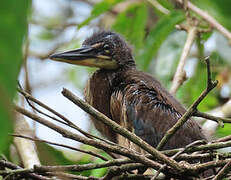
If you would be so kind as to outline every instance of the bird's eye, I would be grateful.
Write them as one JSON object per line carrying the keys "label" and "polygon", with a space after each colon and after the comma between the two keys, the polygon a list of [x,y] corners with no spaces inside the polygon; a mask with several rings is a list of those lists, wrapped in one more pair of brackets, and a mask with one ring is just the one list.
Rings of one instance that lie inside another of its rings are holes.
{"label": "bird's eye", "polygon": [[108,44],[104,44],[103,48],[105,53],[108,54],[110,53],[110,46]]}

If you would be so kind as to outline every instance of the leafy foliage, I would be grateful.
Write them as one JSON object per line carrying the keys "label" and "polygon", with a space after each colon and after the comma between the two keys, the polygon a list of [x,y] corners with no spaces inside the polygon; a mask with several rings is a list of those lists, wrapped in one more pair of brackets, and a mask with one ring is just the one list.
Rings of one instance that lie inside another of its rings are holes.
{"label": "leafy foliage", "polygon": [[[91,22],[99,19],[103,21],[108,12],[112,12],[111,24],[111,29],[123,35],[129,42],[133,48],[137,65],[139,69],[156,75],[168,89],[171,85],[171,82],[177,66],[183,46],[185,42],[186,33],[182,32],[176,31],[175,24],[187,24],[184,11],[180,9],[176,10],[172,2],[167,0],[157,0],[163,7],[169,10],[169,14],[165,14],[148,2],[131,1],[126,5],[127,1],[121,0],[102,0],[92,6],[91,12],[88,16],[81,20],[78,26],[78,32],[83,32],[88,25],[92,26]],[[0,152],[7,154],[10,142],[9,134],[12,133],[13,117],[12,101],[15,95],[16,82],[22,62],[22,48],[27,28],[28,10],[31,2],[23,0],[24,1],[2,1],[0,15],[1,18],[0,31],[1,36],[0,47],[0,123],[1,127]],[[228,100],[221,95],[223,86],[228,86],[229,90],[231,89],[230,70],[231,62],[230,47],[227,42],[219,44],[225,40],[218,37],[213,29],[211,32],[205,33],[198,35],[191,54],[196,63],[195,67],[192,66],[188,68],[193,71],[192,76],[182,85],[177,94],[177,98],[187,106],[190,106],[199,95],[206,85],[206,67],[202,60],[206,55],[211,55],[211,60],[213,76],[221,81],[217,89],[212,91],[200,105],[199,110],[204,111],[208,111],[222,104]],[[95,159],[88,155],[81,155],[79,159],[75,160],[67,158],[61,151],[42,143],[38,145],[42,164],[56,164],[60,165],[69,164],[85,164],[93,162],[101,163],[101,160]],[[231,15],[231,0],[225,0],[221,1],[217,0],[192,0],[199,8],[203,9],[210,14],[225,27],[231,30],[231,25],[230,21]],[[96,69],[88,68],[78,67],[74,69],[72,67],[68,73],[70,81],[73,81],[76,86],[82,90],[86,82],[87,75]],[[51,44],[59,36],[66,36],[64,28],[69,28],[61,24],[61,28],[57,30],[57,26],[52,29],[52,25],[46,28],[38,35],[37,39],[46,41],[47,44]],[[85,176],[90,176],[101,177],[105,174],[107,169],[103,168],[102,169],[80,172]],[[216,136],[230,135],[231,126],[226,124],[224,129],[219,128]],[[195,13],[189,13],[200,20],[199,28],[207,28],[210,26],[206,22]],[[76,15],[71,18],[68,13],[64,25],[78,18]],[[115,6],[125,2],[123,10],[115,10]],[[36,25],[43,28],[43,23]],[[223,71],[224,67],[229,70]],[[38,42],[33,42],[30,44],[35,44]],[[49,18],[54,20],[58,18]],[[81,3],[89,3],[84,1]],[[100,154],[105,154],[99,151]],[[58,23],[50,22],[52,24]]]}
{"label": "leafy foliage", "polygon": [[0,95],[1,93],[0,100],[0,120],[1,132],[0,137],[1,135],[0,142],[0,153],[8,149],[9,141],[10,140],[9,135],[12,132],[13,112],[11,103],[16,91],[16,87],[18,74],[20,69],[20,66],[22,62],[22,45],[23,41],[27,28],[27,13],[30,5],[29,1],[24,0],[22,1],[1,1],[1,8],[0,15],[1,19],[0,28],[1,39],[0,44]]}
{"label": "leafy foliage", "polygon": [[78,28],[80,28],[84,26],[85,25],[86,25],[92,20],[102,14],[109,10],[113,7],[120,2],[124,1],[122,0],[102,0],[101,2],[95,5],[91,12],[91,15],[80,24],[79,24]]}

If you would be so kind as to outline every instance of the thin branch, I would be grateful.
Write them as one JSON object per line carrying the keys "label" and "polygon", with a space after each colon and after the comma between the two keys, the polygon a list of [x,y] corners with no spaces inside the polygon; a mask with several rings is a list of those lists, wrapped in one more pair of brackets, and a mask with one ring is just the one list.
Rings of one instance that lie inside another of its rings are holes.
{"label": "thin branch", "polygon": [[102,156],[91,151],[88,151],[80,149],[70,146],[62,144],[49,141],[40,139],[38,138],[34,138],[22,135],[16,134],[12,134],[12,136],[21,138],[28,139],[33,141],[42,142],[53,145],[62,147],[70,149],[76,151],[91,155],[101,159],[105,161],[108,161],[108,159]]}
{"label": "thin branch", "polygon": [[188,33],[186,41],[183,49],[182,52],[177,69],[174,76],[172,84],[170,91],[171,94],[175,95],[178,89],[186,79],[186,74],[184,70],[184,67],[188,56],[197,33],[197,27],[189,25]]}
{"label": "thin branch", "polygon": [[[199,141],[195,141],[187,145],[186,147],[179,151],[171,157],[173,158],[171,159],[176,159],[178,157],[188,149],[191,147],[192,147],[199,144],[206,143],[204,140],[197,140]],[[156,180],[159,175],[167,166],[165,163],[155,174],[151,179],[152,180]]]}
{"label": "thin branch", "polygon": [[[14,164],[8,161],[4,160],[0,160],[0,165],[1,167],[15,170],[18,170],[23,169],[21,167]],[[25,173],[24,177],[28,177],[38,180],[49,180],[51,179],[40,175],[38,175],[33,172],[32,173],[26,174]],[[1,172],[3,176],[4,174],[5,173],[5,175],[9,173],[10,172],[6,171],[4,172],[4,170],[0,172],[0,174]]]}
{"label": "thin branch", "polygon": [[[192,147],[191,147],[184,152],[189,153],[200,151],[213,150],[229,147],[231,146],[231,141],[227,141],[227,142],[209,143],[205,145],[203,145]],[[178,148],[180,149],[175,149],[162,151],[163,153],[167,155],[171,155],[176,153],[182,149],[183,148]]]}
{"label": "thin branch", "polygon": [[71,174],[60,172],[48,172],[45,174],[55,176],[59,178],[59,179],[72,180],[100,180],[100,178],[96,178],[91,176],[90,177],[86,177],[84,176]]}
{"label": "thin branch", "polygon": [[109,167],[114,166],[120,166],[125,163],[124,162],[123,159],[115,159],[117,160],[112,160],[101,163],[93,163],[78,165],[68,165],[50,166],[34,166],[35,173],[36,172],[44,172],[42,173],[49,172],[53,172],[60,171],[64,172],[65,171],[80,172],[82,171],[96,169]]}
{"label": "thin branch", "polygon": [[63,95],[74,103],[86,112],[88,113],[98,120],[112,128],[115,132],[125,137],[134,143],[148,152],[154,156],[154,157],[180,172],[184,171],[184,168],[179,166],[179,164],[175,161],[167,157],[161,153],[137,136],[126,129],[122,127],[94,108],[87,103],[82,100],[76,96],[68,90],[64,88],[62,92]]}
{"label": "thin branch", "polygon": [[229,135],[215,140],[213,141],[211,142],[215,143],[220,142],[225,142],[231,140],[231,135]]}
{"label": "thin branch", "polygon": [[231,169],[231,159],[218,173],[213,179],[214,180],[218,180],[223,179],[223,178]]}
{"label": "thin branch", "polygon": [[[94,138],[108,143],[113,145],[114,143],[112,142],[101,138],[90,134],[85,131],[84,131],[68,119],[64,116],[58,112],[48,106],[34,97],[28,93],[26,92],[20,87],[20,89],[18,89],[18,93],[19,91],[28,101],[27,101],[29,105],[29,101],[29,100],[33,101],[33,102],[57,116],[63,120],[64,121],[60,121],[60,120],[56,118],[46,114],[47,113],[42,112],[33,106],[31,107],[33,108],[38,112],[58,122],[69,126],[70,127],[75,129],[84,135],[89,138]],[[62,122],[65,121],[66,123]]]}
{"label": "thin branch", "polygon": [[166,132],[164,136],[159,143],[157,147],[158,150],[162,149],[170,138],[174,135],[183,124],[197,111],[197,107],[199,104],[213,88],[215,88],[218,82],[219,81],[212,81],[211,78],[210,65],[209,58],[207,58],[205,59],[207,66],[207,86],[206,88],[197,99],[189,108],[185,114],[179,119],[175,125]]}
{"label": "thin branch", "polygon": [[218,167],[222,167],[224,166],[231,161],[231,159],[227,159],[223,160],[217,160],[211,161],[204,163],[197,164],[191,167],[191,171],[195,173],[200,173],[198,172],[204,171],[208,169],[210,169]]}
{"label": "thin branch", "polygon": [[[202,10],[196,6],[192,3],[188,1],[188,4],[187,5],[189,9],[193,11],[199,15],[206,21],[214,28],[216,29],[221,33],[227,38],[230,43],[231,41],[231,32],[230,32],[223,26],[214,18],[206,12]],[[183,2],[183,0],[175,0],[178,2],[182,4]]]}
{"label": "thin branch", "polygon": [[[70,139],[72,139],[79,142],[104,150],[119,154],[130,158],[147,166],[155,169],[159,169],[159,164],[134,151],[128,149],[120,146],[112,145],[106,143],[101,141],[96,140],[81,136],[75,133],[71,132],[48,121],[43,118],[42,118],[37,115],[30,112],[23,108],[16,105],[15,106],[15,110],[36,121],[54,130],[59,133],[64,137]],[[155,158],[160,159],[163,161],[167,161],[166,165],[167,164],[168,164],[178,171],[178,173],[184,171],[184,168],[178,165],[178,163],[172,160],[161,153],[159,152],[157,153],[162,155],[159,156]],[[162,160],[163,156],[165,159]],[[176,168],[180,168],[180,171],[178,169]],[[172,161],[173,162],[175,163],[173,165]]]}
{"label": "thin branch", "polygon": [[195,116],[200,117],[215,121],[216,122],[222,127],[224,127],[224,124],[222,123],[231,123],[231,119],[229,118],[224,118],[211,115],[203,112],[197,111],[192,115]]}

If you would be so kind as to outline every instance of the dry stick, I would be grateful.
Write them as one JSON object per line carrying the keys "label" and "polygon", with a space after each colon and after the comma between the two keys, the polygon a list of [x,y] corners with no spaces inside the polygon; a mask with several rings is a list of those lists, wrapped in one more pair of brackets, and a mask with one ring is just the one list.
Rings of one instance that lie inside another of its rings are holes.
{"label": "dry stick", "polygon": [[[14,164],[8,161],[4,160],[0,160],[0,167],[6,167],[10,169],[18,170],[19,169],[24,169],[22,168],[21,167]],[[26,174],[23,176],[26,177],[26,176],[38,180],[49,180],[51,179],[46,177],[33,173],[34,172]],[[3,176],[4,174],[4,171],[3,171],[0,172]],[[6,172],[5,174],[9,174],[7,169],[5,172]]]}
{"label": "dry stick", "polygon": [[[134,163],[134,161],[130,160],[127,158],[123,159],[119,159],[113,160],[103,163],[99,164],[77,165],[58,166],[40,166],[42,167],[36,166],[35,169],[36,169],[35,172],[37,172],[37,171],[41,173],[41,172],[56,171],[80,171],[93,169],[98,168],[113,166],[120,166],[119,170],[122,172],[136,169],[139,167],[144,167],[144,165],[138,163]],[[211,157],[211,155],[212,154],[208,153],[203,156],[204,155],[192,155],[200,159],[201,157],[205,158],[207,157]],[[226,158],[231,156],[225,155],[221,155],[221,157],[225,157]],[[130,164],[129,164],[122,166],[121,165],[126,163],[132,163]],[[213,154],[212,157],[216,157],[216,154]],[[181,155],[178,157],[183,156],[183,157],[186,155]],[[118,172],[119,171],[115,172],[118,176]],[[188,158],[190,155],[185,156]],[[151,155],[146,155],[146,157],[147,157]],[[191,159],[190,157],[189,159]],[[195,159],[194,157],[193,159]],[[27,171],[26,169],[25,171]],[[197,171],[199,171],[198,169]],[[204,168],[205,170],[205,167]],[[22,174],[22,171],[21,172]]]}
{"label": "dry stick", "polygon": [[100,180],[100,178],[96,178],[91,176],[90,177],[86,177],[84,176],[71,174],[60,172],[48,172],[45,174],[50,175],[57,177],[58,179],[73,180],[71,179],[76,180]]}
{"label": "dry stick", "polygon": [[118,180],[132,180],[136,179],[149,180],[151,179],[152,175],[137,174],[123,174],[115,178],[118,178]]}
{"label": "dry stick", "polygon": [[[207,143],[203,140],[197,140],[199,141],[195,141],[187,145],[186,147],[179,151],[171,157],[173,158],[171,159],[176,159],[178,157],[188,149],[193,146],[204,143]],[[151,179],[152,180],[154,180],[158,177],[162,170],[166,168],[167,166],[165,163],[155,174]]]}
{"label": "dry stick", "polygon": [[[230,147],[231,145],[231,141],[226,141],[228,142],[210,143],[212,144],[201,145],[199,146],[191,147],[184,152],[189,153],[190,153],[198,151],[214,150],[223,148]],[[179,148],[181,149],[166,150],[162,152],[167,155],[171,155],[176,153],[183,148]]]}
{"label": "dry stick", "polygon": [[215,143],[219,142],[223,142],[231,140],[231,135],[229,135],[215,140],[213,141],[211,142]]}
{"label": "dry stick", "polygon": [[22,135],[16,134],[12,134],[12,136],[21,138],[28,139],[33,141],[42,142],[53,145],[62,147],[70,149],[76,151],[91,155],[101,159],[105,161],[108,161],[108,159],[91,151],[82,150],[74,147],[62,144],[49,141],[43,140],[38,138],[34,138]]}
{"label": "dry stick", "polygon": [[21,86],[18,90],[27,100],[30,100],[47,110],[60,118],[66,122],[61,121],[58,119],[54,117],[52,117],[48,115],[34,107],[31,108],[33,108],[40,113],[45,115],[50,118],[55,120],[56,121],[69,126],[75,129],[84,135],[89,138],[95,138],[102,141],[106,142],[113,145],[114,143],[112,142],[101,138],[90,134],[84,131],[73,123],[71,121],[61,114],[48,106],[42,102],[38,100],[28,93],[22,90]]}
{"label": "dry stick", "polygon": [[[57,171],[61,169],[67,171],[73,171],[78,169],[87,170],[98,168],[113,166],[119,166],[123,164],[133,163],[135,162],[128,158],[124,158],[122,159],[118,159],[109,161],[105,163],[101,163],[100,166],[90,166],[92,165],[88,166],[80,167],[82,165],[78,165],[58,166],[54,166],[51,171]],[[189,148],[202,141],[195,141],[186,147],[177,152],[172,158],[180,160],[191,160],[200,159],[204,158],[203,159],[210,157],[217,157],[215,156],[223,157],[228,158],[226,157],[231,157],[231,154],[227,154],[225,155],[217,153],[211,154],[211,153],[192,155],[181,155],[182,153],[188,149]],[[12,134],[14,135],[13,136],[29,139],[35,141],[43,142],[54,145],[60,146],[84,153],[92,155],[107,161],[107,159],[103,157],[92,152],[87,151],[76,148],[69,146],[61,144],[55,143],[48,141],[37,139],[25,136]],[[43,165],[42,169],[46,168],[49,172],[49,167],[48,169],[44,166]],[[151,158],[151,156],[150,155],[146,155],[146,157]],[[163,169],[164,168],[160,169],[163,170]]]}
{"label": "dry stick", "polygon": [[220,180],[221,179],[230,171],[231,167],[231,159],[219,172],[212,180]]}
{"label": "dry stick", "polygon": [[[161,151],[164,153],[168,155],[172,155],[178,153],[181,151],[185,150],[185,153],[190,153],[198,151],[207,150],[218,149],[231,146],[231,142],[226,142],[228,143],[219,143],[202,145],[197,147],[192,148],[194,149],[188,147],[188,149],[182,148],[174,150]],[[225,154],[213,152],[211,153],[198,154],[190,155],[186,154],[182,154],[176,157],[176,160],[197,160],[220,157],[223,158],[231,158],[231,153],[225,153]],[[112,178],[114,174],[118,175],[118,172],[125,172],[144,167],[144,165],[136,163],[132,163],[132,161],[130,160],[126,161],[126,159],[124,159],[124,164],[127,163],[131,163],[129,164],[123,165],[119,167],[119,170],[113,170],[111,174],[107,174],[108,178],[105,177],[104,179],[107,180]],[[144,156],[153,159],[153,157],[149,154],[148,154]],[[168,174],[168,171],[164,169],[162,169],[163,172],[167,172]],[[195,143],[199,142],[197,141],[193,142]],[[209,169],[209,168],[210,167],[206,168]]]}
{"label": "dry stick", "polygon": [[221,126],[223,127],[225,125],[222,123],[231,123],[231,118],[224,118],[211,115],[203,112],[197,111],[196,111],[193,116],[202,117],[207,119],[212,120],[216,122]]}
{"label": "dry stick", "polygon": [[[32,109],[33,111],[41,114],[51,119],[55,120],[55,121],[68,126],[69,124],[57,118],[47,114],[43,112],[37,108],[31,103],[29,98],[27,97],[32,95],[29,94],[25,96],[24,96],[28,104]],[[24,93],[21,93],[20,90],[18,90],[20,93],[24,95],[25,92],[26,94],[25,90]]]}
{"label": "dry stick", "polygon": [[[123,159],[118,160],[117,158],[116,160],[112,160],[102,163],[93,163],[78,165],[68,165],[50,166],[34,166],[34,171],[37,172],[48,172],[65,171],[80,172],[82,171],[96,169],[108,167],[115,166],[119,166],[123,164]],[[135,164],[137,164],[136,162]],[[138,164],[140,164],[139,162]]]}
{"label": "dry stick", "polygon": [[203,159],[207,160],[209,158],[216,158],[218,157],[222,159],[229,158],[231,158],[231,153],[229,152],[230,153],[221,154],[223,153],[212,152],[208,152],[210,153],[198,154],[194,154],[190,155],[186,154],[182,154],[176,158],[176,160],[180,161],[184,160],[183,161],[201,160]]}
{"label": "dry stick", "polygon": [[210,161],[208,162],[195,165],[190,169],[192,173],[198,173],[205,170],[214,168],[218,167],[222,167],[224,166],[231,161],[231,159],[226,159],[224,160],[218,160]]}
{"label": "dry stick", "polygon": [[179,119],[175,125],[166,132],[164,136],[159,143],[157,147],[158,150],[162,149],[170,138],[171,138],[182,125],[197,111],[197,107],[199,104],[213,88],[215,88],[218,82],[219,81],[214,81],[214,83],[211,79],[210,64],[208,56],[205,60],[207,65],[207,86],[206,88],[197,99],[189,108],[185,114]]}
{"label": "dry stick", "polygon": [[113,121],[103,114],[98,111],[87,103],[82,100],[76,96],[71,92],[68,90],[64,88],[62,92],[62,94],[83,110],[94,117],[94,118],[107,125],[111,128],[117,133],[123,136],[148,152],[160,161],[165,163],[174,169],[175,169],[180,172],[182,172],[185,170],[184,167],[180,166],[176,161],[166,156],[154,148],[137,136],[126,129],[122,127]]}
{"label": "dry stick", "polygon": [[[199,15],[206,21],[214,28],[216,29],[221,33],[227,38],[230,43],[231,41],[231,32],[230,32],[223,26],[214,18],[206,12],[202,10],[190,2],[188,0],[188,4],[187,5],[189,9],[193,11]],[[178,2],[182,4],[184,2],[181,0],[175,0]]]}
{"label": "dry stick", "polygon": [[[15,106],[15,110],[36,121],[54,130],[59,133],[64,137],[70,139],[72,139],[79,142],[96,147],[96,148],[108,151],[119,154],[120,155],[128,157],[147,166],[155,169],[159,169],[160,167],[159,163],[155,162],[136,152],[120,146],[112,145],[96,140],[81,136],[75,133],[69,131],[61,127],[42,118],[37,115],[30,112],[23,108],[16,105]],[[167,164],[171,167],[178,171],[178,173],[182,172],[184,171],[183,167],[179,166],[177,162],[172,160],[166,156],[159,152],[158,151],[156,159],[159,159]]]}
{"label": "dry stick", "polygon": [[197,27],[193,26],[190,25],[188,32],[187,38],[183,49],[182,52],[179,63],[177,67],[177,69],[175,73],[172,85],[170,91],[171,94],[175,95],[178,89],[182,84],[185,81],[186,77],[185,77],[186,75],[184,69],[185,64],[191,48],[197,33]]}
{"label": "dry stick", "polygon": [[[45,104],[35,98],[26,92],[24,91],[23,90],[19,83],[19,88],[21,88],[17,90],[24,96],[28,103],[33,109],[42,114],[58,122],[66,125],[78,131],[84,135],[89,138],[94,138],[100,140],[109,144],[115,145],[114,144],[114,143],[108,140],[106,140],[97,136],[92,135],[84,131],[76,125],[69,120],[64,116],[51,108]],[[65,122],[62,121],[41,111],[31,104],[29,100],[33,101],[33,102],[47,110],[60,118],[65,121]],[[112,153],[104,151],[108,154],[113,158],[115,159],[116,158]],[[65,123],[66,121],[68,123]]]}

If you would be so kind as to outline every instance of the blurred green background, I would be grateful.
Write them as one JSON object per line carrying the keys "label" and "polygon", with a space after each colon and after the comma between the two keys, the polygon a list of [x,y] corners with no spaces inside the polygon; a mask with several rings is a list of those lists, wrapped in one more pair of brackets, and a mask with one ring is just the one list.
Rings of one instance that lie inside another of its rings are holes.
{"label": "blurred green background", "polygon": [[[83,129],[96,133],[92,128],[86,115],[66,100],[60,94],[62,87],[69,87],[81,96],[88,77],[95,69],[83,67],[76,67],[66,64],[55,63],[48,60],[49,55],[55,52],[79,47],[84,39],[99,29],[109,29],[122,34],[132,47],[138,68],[151,74],[159,79],[165,87],[169,89],[187,36],[186,32],[175,29],[176,24],[187,24],[185,12],[175,1],[159,0],[140,1],[136,0],[103,0],[99,1],[63,0],[36,0],[28,1],[24,0],[18,1],[14,0],[10,1],[2,0],[0,7],[0,15],[1,19],[0,28],[0,130],[0,153],[11,159],[15,159],[17,155],[12,156],[9,147],[13,144],[10,135],[13,131],[14,119],[15,115],[12,106],[12,101],[29,108],[20,96],[16,95],[17,78],[25,90],[66,115]],[[231,93],[231,48],[228,40],[218,31],[211,29],[210,31],[198,34],[189,55],[185,68],[188,80],[179,88],[176,97],[187,107],[195,100],[206,86],[206,68],[203,58],[210,54],[213,79],[219,79],[219,84],[199,106],[200,111],[212,112],[220,116],[231,117],[230,97]],[[38,147],[39,156],[42,164],[69,164],[78,163],[83,164],[99,160],[86,155],[59,149],[40,143]],[[210,14],[226,28],[231,32],[231,8],[231,0],[202,0],[190,1]],[[231,126],[226,124],[224,128],[219,128],[208,122],[202,122],[202,126],[208,131],[212,128],[209,135],[211,138],[229,135],[231,131]],[[64,143],[63,139],[45,128],[28,121],[34,128],[35,133],[38,137],[50,139]],[[198,19],[200,28],[205,30],[210,28],[209,24],[196,14],[189,11],[190,16]],[[84,175],[103,176],[105,169],[83,172]],[[74,144],[85,149],[96,150],[86,146]],[[229,108],[224,111],[224,106]]]}

